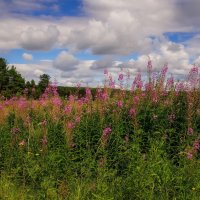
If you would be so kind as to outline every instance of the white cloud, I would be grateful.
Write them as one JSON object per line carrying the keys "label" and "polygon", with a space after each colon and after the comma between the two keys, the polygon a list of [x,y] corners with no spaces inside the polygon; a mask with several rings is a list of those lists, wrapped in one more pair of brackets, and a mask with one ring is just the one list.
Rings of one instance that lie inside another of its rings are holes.
{"label": "white cloud", "polygon": [[153,52],[149,54],[143,54],[138,57],[139,58],[133,59],[133,58],[127,61],[113,60],[112,58],[106,59],[108,58],[103,58],[102,60],[96,61],[91,65],[91,70],[97,71],[98,70],[102,72],[103,68],[108,68],[108,70],[113,72],[116,73],[120,70],[120,68],[124,69],[128,69],[134,76],[137,72],[141,72],[144,76],[146,74],[147,68],[148,56],[150,57],[153,63],[153,70],[156,71],[160,71],[163,66],[167,63],[168,63],[168,68],[169,68],[168,72],[178,76],[182,75],[185,76],[189,71],[191,66],[189,53],[188,53],[186,48],[181,44],[178,44],[171,42],[166,41],[161,44],[158,52]]}
{"label": "white cloud", "polygon": [[57,80],[59,85],[70,86],[75,86],[76,84],[81,82],[84,87],[88,84],[94,86],[98,84],[98,80],[101,83],[103,75],[103,72],[98,72],[98,73],[92,70],[90,70],[90,67],[94,61],[91,60],[78,62],[77,69],[73,71],[69,70],[69,71],[66,70],[65,72],[59,69],[55,69],[53,65],[53,61],[44,60],[46,61],[41,61],[37,63],[33,64],[17,64],[13,63],[9,65],[12,66],[13,64],[16,68],[22,75],[24,77],[28,80],[34,79],[37,83],[39,80],[39,76],[45,73],[51,76],[51,81]]}
{"label": "white cloud", "polygon": [[33,56],[32,55],[27,53],[23,53],[22,57],[23,57],[24,60],[31,61],[33,60]]}
{"label": "white cloud", "polygon": [[53,64],[55,68],[60,69],[64,71],[75,70],[76,68],[76,66],[79,62],[77,58],[76,58],[71,54],[66,51],[62,51],[57,57],[54,61]]}
{"label": "white cloud", "polygon": [[59,32],[56,26],[49,25],[47,29],[45,30],[39,29],[35,29],[31,27],[29,27],[25,32],[24,30],[21,34],[20,42],[21,46],[25,49],[32,50],[50,50],[56,43],[58,38]]}
{"label": "white cloud", "polygon": [[44,73],[50,74],[49,75],[53,78],[54,76],[58,76],[59,78],[59,71],[54,69],[53,70],[52,61],[39,61],[38,63],[34,63],[22,64],[11,63],[10,66],[14,65],[16,67],[17,71],[19,71],[25,79],[30,81],[30,80],[34,79],[37,82],[39,80],[39,76]]}
{"label": "white cloud", "polygon": [[43,71],[39,69],[35,69],[34,71],[34,75],[36,75],[38,77],[43,74],[44,74],[44,71]]}
{"label": "white cloud", "polygon": [[[56,79],[60,85],[71,86],[75,86],[76,84],[81,82],[83,86],[89,85],[92,86],[102,86],[104,82],[104,74],[103,72],[106,67],[116,80],[117,82],[118,75],[121,69],[125,74],[128,70],[131,75],[131,81],[134,77],[140,71],[144,77],[146,74],[146,68],[148,59],[148,55],[142,55],[135,59],[131,59],[127,61],[121,61],[116,59],[116,57],[103,57],[102,60],[97,61],[93,60],[87,60],[83,61],[77,59],[73,55],[66,51],[62,51],[57,57],[54,61],[48,60],[44,60],[34,64],[14,64],[17,68],[27,80],[36,79],[34,80],[38,81],[41,74],[46,73],[50,75],[52,80]],[[189,56],[185,49],[183,45],[176,46],[177,44],[171,42],[167,42],[161,45],[159,53],[154,53],[148,54],[153,63],[153,71],[159,71],[168,61],[169,72],[176,76],[174,77],[181,78],[186,77],[189,71],[191,66],[189,63]],[[199,58],[194,62],[199,63]]]}
{"label": "white cloud", "polygon": [[91,66],[91,69],[94,70],[104,70],[105,68],[109,68],[113,67],[114,63],[114,57],[110,56],[106,56],[101,59],[93,62]]}
{"label": "white cloud", "polygon": [[[52,48],[66,48],[75,51],[82,51],[89,50],[94,54],[109,55],[107,54],[125,55],[135,52],[143,54],[151,53],[154,49],[158,48],[156,40],[149,36],[160,38],[164,32],[183,31],[199,31],[198,27],[199,20],[195,20],[200,16],[196,9],[190,9],[186,13],[187,1],[181,3],[177,0],[160,0],[158,4],[156,0],[141,0],[143,1],[129,0],[100,0],[96,1],[90,0],[83,0],[86,17],[65,17],[55,18],[48,16],[35,17],[19,16],[15,18],[5,16],[1,19],[0,24],[1,28],[0,33],[0,49],[23,48],[33,50],[48,50]],[[44,0],[39,1],[32,1],[33,6],[29,7],[34,10],[34,6],[42,8],[42,5],[45,6]],[[30,3],[19,0],[11,3],[13,4],[22,4],[25,9]],[[198,7],[199,4],[197,0],[190,0],[190,7]],[[182,16],[186,14],[191,23],[184,22],[188,20],[179,20],[186,17]],[[3,7],[2,1],[0,6]]]}
{"label": "white cloud", "polygon": [[[18,49],[23,48],[29,50],[49,50],[55,48],[61,48],[68,49],[68,51],[62,51],[53,61],[27,65],[18,65],[19,69],[29,78],[28,72],[35,77],[41,73],[49,73],[53,76],[58,76],[61,83],[73,83],[83,79],[91,82],[101,80],[103,72],[103,68],[109,68],[109,70],[116,74],[118,69],[123,66],[129,69],[134,74],[138,71],[145,72],[148,58],[148,54],[153,61],[155,71],[158,70],[167,62],[169,65],[169,72],[176,74],[185,74],[189,70],[191,57],[195,62],[199,61],[199,54],[200,42],[199,36],[200,28],[200,14],[199,10],[200,4],[200,0],[158,0],[143,0],[139,1],[135,0],[100,0],[96,1],[92,0],[83,0],[85,16],[77,17],[61,17],[55,18],[51,16],[27,17],[26,13],[30,11],[46,9],[46,0],[34,0],[30,2],[21,0],[12,0],[6,8],[5,0],[0,2],[0,7],[3,12],[0,22],[0,50]],[[182,44],[178,44],[167,40],[162,34],[166,32],[179,32],[197,32],[196,36]],[[88,52],[104,56],[98,61],[79,61],[73,54],[78,51]],[[117,56],[133,54],[131,53],[138,53],[139,57],[136,59],[131,59],[127,61],[120,61]],[[14,19],[10,13],[19,8],[23,14],[18,14]],[[58,0],[47,0],[54,3]],[[60,9],[54,5],[54,10]],[[42,68],[42,64],[49,67]]]}

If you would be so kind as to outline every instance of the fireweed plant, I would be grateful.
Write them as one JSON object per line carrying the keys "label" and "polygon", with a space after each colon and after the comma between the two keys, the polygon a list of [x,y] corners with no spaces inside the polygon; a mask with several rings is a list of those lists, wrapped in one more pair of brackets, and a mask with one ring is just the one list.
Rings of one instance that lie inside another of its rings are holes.
{"label": "fireweed plant", "polygon": [[59,98],[56,84],[50,84],[39,100],[26,99],[26,94],[20,98],[14,97],[8,100],[1,98],[0,105],[0,199],[102,199],[109,200],[146,199],[170,199],[199,199],[200,193],[200,105],[200,78],[197,67],[193,66],[186,80],[177,82],[172,75],[167,77],[168,65],[164,66],[160,73],[154,73],[150,59],[147,66],[148,78],[144,82],[139,72],[131,82],[129,71],[121,70],[116,81],[106,68],[104,72],[105,80],[104,88],[96,88],[96,93],[92,95],[91,88],[87,87],[85,91],[85,96],[81,97],[75,93],[64,99]]}

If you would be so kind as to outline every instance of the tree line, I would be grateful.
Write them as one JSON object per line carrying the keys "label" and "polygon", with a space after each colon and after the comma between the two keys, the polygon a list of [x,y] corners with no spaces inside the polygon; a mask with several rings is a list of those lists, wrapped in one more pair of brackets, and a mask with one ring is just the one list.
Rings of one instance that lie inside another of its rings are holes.
{"label": "tree line", "polygon": [[40,96],[48,85],[50,81],[50,77],[48,74],[44,74],[40,76],[40,79],[37,85],[34,80],[28,81],[27,82],[18,71],[17,71],[15,66],[13,66],[9,67],[7,62],[4,58],[0,58],[0,96],[2,97],[9,98],[13,96],[19,96],[24,95],[31,96],[31,95],[35,98]]}
{"label": "tree line", "polygon": [[[20,96],[24,95],[29,98],[31,98],[38,99],[43,93],[48,85],[49,85],[51,77],[47,74],[44,74],[40,75],[38,84],[35,83],[35,80],[27,81],[22,76],[16,69],[17,68],[13,66],[9,67],[7,62],[4,58],[0,58],[0,97],[6,98],[10,98],[14,96]],[[77,92],[79,93],[76,95],[83,96],[85,93],[85,88],[79,88],[78,92],[76,86],[75,87],[70,87],[58,86],[58,92],[61,97],[65,97],[75,93]],[[94,97],[95,91],[95,89],[92,89],[92,93]]]}

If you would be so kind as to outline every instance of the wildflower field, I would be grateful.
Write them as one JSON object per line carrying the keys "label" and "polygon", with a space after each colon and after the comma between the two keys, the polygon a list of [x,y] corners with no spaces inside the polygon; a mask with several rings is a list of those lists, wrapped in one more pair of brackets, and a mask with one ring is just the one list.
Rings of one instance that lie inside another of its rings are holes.
{"label": "wildflower field", "polygon": [[[106,79],[104,88],[97,88],[94,96],[89,88],[85,88],[85,96],[79,96],[78,91],[64,99],[58,96],[56,85],[49,85],[44,94],[37,100],[29,98],[25,96],[8,99],[1,98],[0,103],[0,199],[13,199],[17,200],[30,199],[65,199],[74,200],[82,199],[121,200],[138,199],[157,200],[200,199],[200,154],[199,150],[200,130],[200,96],[198,68],[193,66],[186,80],[177,82],[172,75],[167,77],[167,65],[154,77],[152,71],[151,65],[149,61],[147,70],[149,75],[146,81],[142,80],[141,74],[136,75],[129,89],[126,89],[126,80],[130,75],[121,72],[116,83],[108,71],[104,71]],[[115,88],[117,82],[119,83],[119,88]]]}

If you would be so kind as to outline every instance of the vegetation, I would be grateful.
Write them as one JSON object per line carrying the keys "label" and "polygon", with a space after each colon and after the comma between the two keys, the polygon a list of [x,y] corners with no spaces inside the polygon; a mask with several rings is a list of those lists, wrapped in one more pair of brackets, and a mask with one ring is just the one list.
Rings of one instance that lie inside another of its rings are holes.
{"label": "vegetation", "polygon": [[106,79],[104,88],[97,88],[93,98],[90,87],[85,89],[85,95],[81,97],[76,92],[67,99],[60,98],[57,87],[53,85],[48,85],[43,94],[38,100],[15,97],[0,102],[0,169],[1,173],[0,184],[0,199],[103,199],[107,200],[148,199],[166,199],[199,199],[200,193],[200,155],[199,151],[200,113],[200,98],[198,68],[194,66],[189,73],[188,82],[174,82],[173,75],[166,80],[167,65],[162,69],[157,78],[152,76],[151,62],[148,62],[149,81],[144,84],[139,73],[134,79],[129,92],[123,89],[126,78],[130,77],[122,71],[119,75],[118,81],[121,88],[113,93],[115,85],[111,74],[105,71]]}
{"label": "vegetation", "polygon": [[[51,82],[51,78],[48,74],[44,74],[40,75],[38,84],[36,84],[34,80],[28,81],[25,80],[19,72],[17,72],[16,68],[13,66],[9,69],[7,62],[4,58],[0,58],[0,96],[1,96],[8,99],[14,96],[18,96],[23,95],[30,99],[39,99],[39,96],[40,97]],[[74,94],[75,93],[79,95],[80,96],[84,96],[85,94],[85,89],[86,88],[80,87],[78,91],[76,87],[70,87],[58,86],[58,92],[60,97],[65,98],[70,96],[70,94]],[[94,88],[95,89],[91,89],[93,97],[94,97],[96,89]]]}
{"label": "vegetation", "polygon": [[0,58],[0,94],[7,96],[13,96],[17,94],[18,95],[20,95],[25,87],[25,81],[22,77],[20,73],[17,72],[15,67],[13,66],[9,69],[5,60],[6,59]]}

